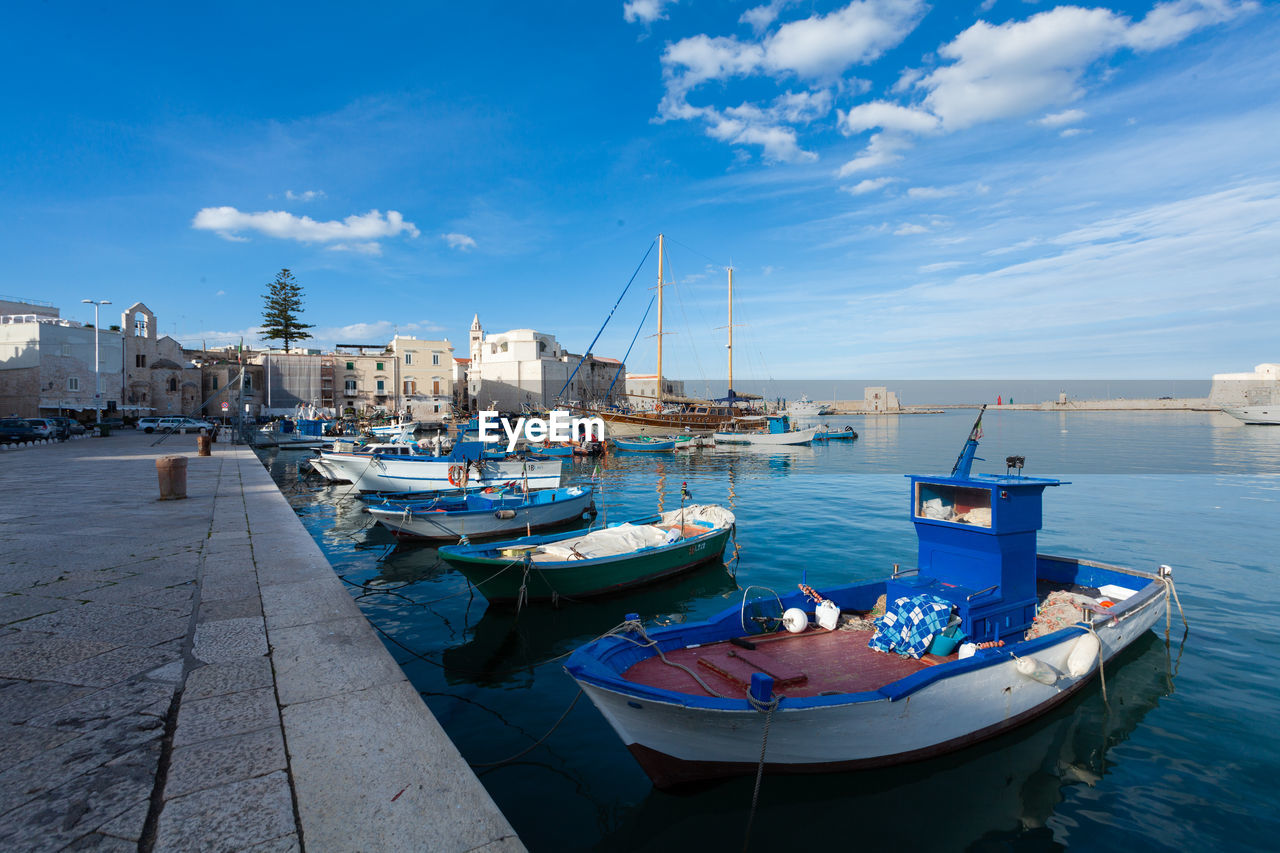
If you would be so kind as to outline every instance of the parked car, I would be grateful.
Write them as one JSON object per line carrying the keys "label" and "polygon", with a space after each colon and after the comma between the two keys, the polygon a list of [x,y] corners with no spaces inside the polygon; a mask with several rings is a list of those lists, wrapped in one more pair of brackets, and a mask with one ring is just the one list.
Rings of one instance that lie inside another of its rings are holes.
{"label": "parked car", "polygon": [[46,418],[29,418],[27,421],[34,431],[38,439],[57,438],[57,428],[51,420]]}
{"label": "parked car", "polygon": [[85,433],[85,429],[78,421],[65,417],[52,417],[47,419],[55,424],[58,431],[58,438],[65,439],[73,435],[80,435]]}
{"label": "parked car", "polygon": [[157,431],[181,430],[196,431],[202,429],[212,432],[214,425],[210,422],[184,417],[150,417],[140,419],[136,425],[137,429],[150,433]]}
{"label": "parked car", "polygon": [[2,418],[0,422],[0,443],[25,443],[35,441],[37,437],[35,430],[25,419],[17,418]]}

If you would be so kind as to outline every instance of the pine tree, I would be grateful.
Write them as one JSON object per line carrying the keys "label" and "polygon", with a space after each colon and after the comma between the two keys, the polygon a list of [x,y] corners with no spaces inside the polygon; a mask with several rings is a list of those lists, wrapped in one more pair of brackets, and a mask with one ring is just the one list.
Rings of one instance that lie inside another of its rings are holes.
{"label": "pine tree", "polygon": [[262,335],[265,340],[283,340],[285,352],[290,352],[292,343],[313,337],[305,330],[313,328],[312,324],[301,323],[299,318],[302,307],[301,295],[302,289],[288,268],[283,268],[273,281],[268,284],[268,290],[264,297],[265,305]]}

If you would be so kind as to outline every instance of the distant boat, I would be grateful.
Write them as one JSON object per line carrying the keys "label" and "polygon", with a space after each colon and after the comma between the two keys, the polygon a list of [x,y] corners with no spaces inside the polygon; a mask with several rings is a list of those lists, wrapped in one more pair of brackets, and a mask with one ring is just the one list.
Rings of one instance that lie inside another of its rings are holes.
{"label": "distant boat", "polygon": [[377,521],[399,537],[457,541],[460,537],[489,537],[554,526],[581,519],[593,507],[591,487],[575,486],[529,492],[498,489],[455,495],[438,495],[428,500],[391,499],[369,504],[367,510]]}
{"label": "distant boat", "polygon": [[830,414],[831,410],[827,407],[819,403],[811,401],[806,396],[802,396],[800,400],[791,402],[787,407],[786,412],[793,417],[818,417]]}
{"label": "distant boat", "polygon": [[653,516],[594,530],[530,537],[492,544],[441,546],[439,556],[457,569],[492,603],[511,604],[524,601],[553,601],[562,598],[583,598],[617,592],[668,577],[722,557],[725,545],[736,521],[732,512],[718,505],[692,505]]}
{"label": "distant boat", "polygon": [[649,629],[633,619],[573,652],[565,666],[655,784],[663,788],[697,780],[758,772],[807,773],[879,767],[940,755],[1001,734],[1049,711],[1080,691],[1101,668],[1165,616],[1173,583],[1167,566],[1154,573],[1072,558],[1036,556],[1035,538],[1042,521],[1042,492],[1061,481],[1012,475],[970,475],[980,432],[980,418],[950,476],[911,476],[912,517],[919,542],[916,569],[877,581],[780,594],[767,589],[706,621]]}
{"label": "distant boat", "polygon": [[385,438],[400,436],[411,436],[419,430],[427,428],[428,424],[423,422],[411,421],[410,422],[381,424],[368,427],[366,431],[375,436]]}
{"label": "distant boat", "polygon": [[1280,405],[1254,406],[1224,408],[1223,411],[1248,425],[1273,425],[1280,424]]}
{"label": "distant boat", "polygon": [[331,422],[319,419],[294,419],[284,418],[265,425],[252,435],[251,442],[256,447],[277,447],[281,449],[307,449],[318,448],[332,440],[323,435]]}
{"label": "distant boat", "polygon": [[[802,445],[812,443],[820,428],[816,426],[800,429],[791,428],[789,417],[784,415],[769,415],[756,420],[741,418],[734,423],[738,430],[714,433],[714,438],[717,443],[780,446]],[[759,429],[751,429],[758,422]]]}

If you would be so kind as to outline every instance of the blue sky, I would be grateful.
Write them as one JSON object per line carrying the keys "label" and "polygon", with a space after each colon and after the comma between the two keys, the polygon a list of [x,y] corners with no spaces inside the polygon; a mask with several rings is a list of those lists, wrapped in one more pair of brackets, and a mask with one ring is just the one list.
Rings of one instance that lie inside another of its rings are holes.
{"label": "blue sky", "polygon": [[[189,344],[255,341],[265,286],[282,266],[294,270],[319,344],[385,342],[394,331],[464,343],[473,313],[491,332],[527,326],[554,333],[572,351],[584,350],[659,231],[668,237],[666,373],[692,378],[724,376],[725,265],[735,271],[735,375],[756,378],[1204,377],[1280,359],[1280,59],[1280,14],[1275,3],[1214,0],[1057,5],[1023,0],[806,2],[572,2],[521,4],[478,1],[465,4],[220,4],[215,12],[163,4],[17,3],[0,31],[0,70],[6,81],[0,113],[0,294],[54,301],[72,319],[93,320],[81,298],[148,303],[165,332]],[[657,271],[651,255],[594,351],[621,358],[644,312]],[[627,363],[637,373],[653,370],[653,315]]]}

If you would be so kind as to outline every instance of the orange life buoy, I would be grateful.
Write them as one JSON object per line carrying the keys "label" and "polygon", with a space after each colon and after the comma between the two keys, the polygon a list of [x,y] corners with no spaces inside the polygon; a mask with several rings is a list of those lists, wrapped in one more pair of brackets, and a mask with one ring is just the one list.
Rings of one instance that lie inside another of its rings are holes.
{"label": "orange life buoy", "polygon": [[454,464],[449,467],[448,472],[448,482],[455,487],[460,488],[466,481],[467,472],[465,466],[458,464]]}

